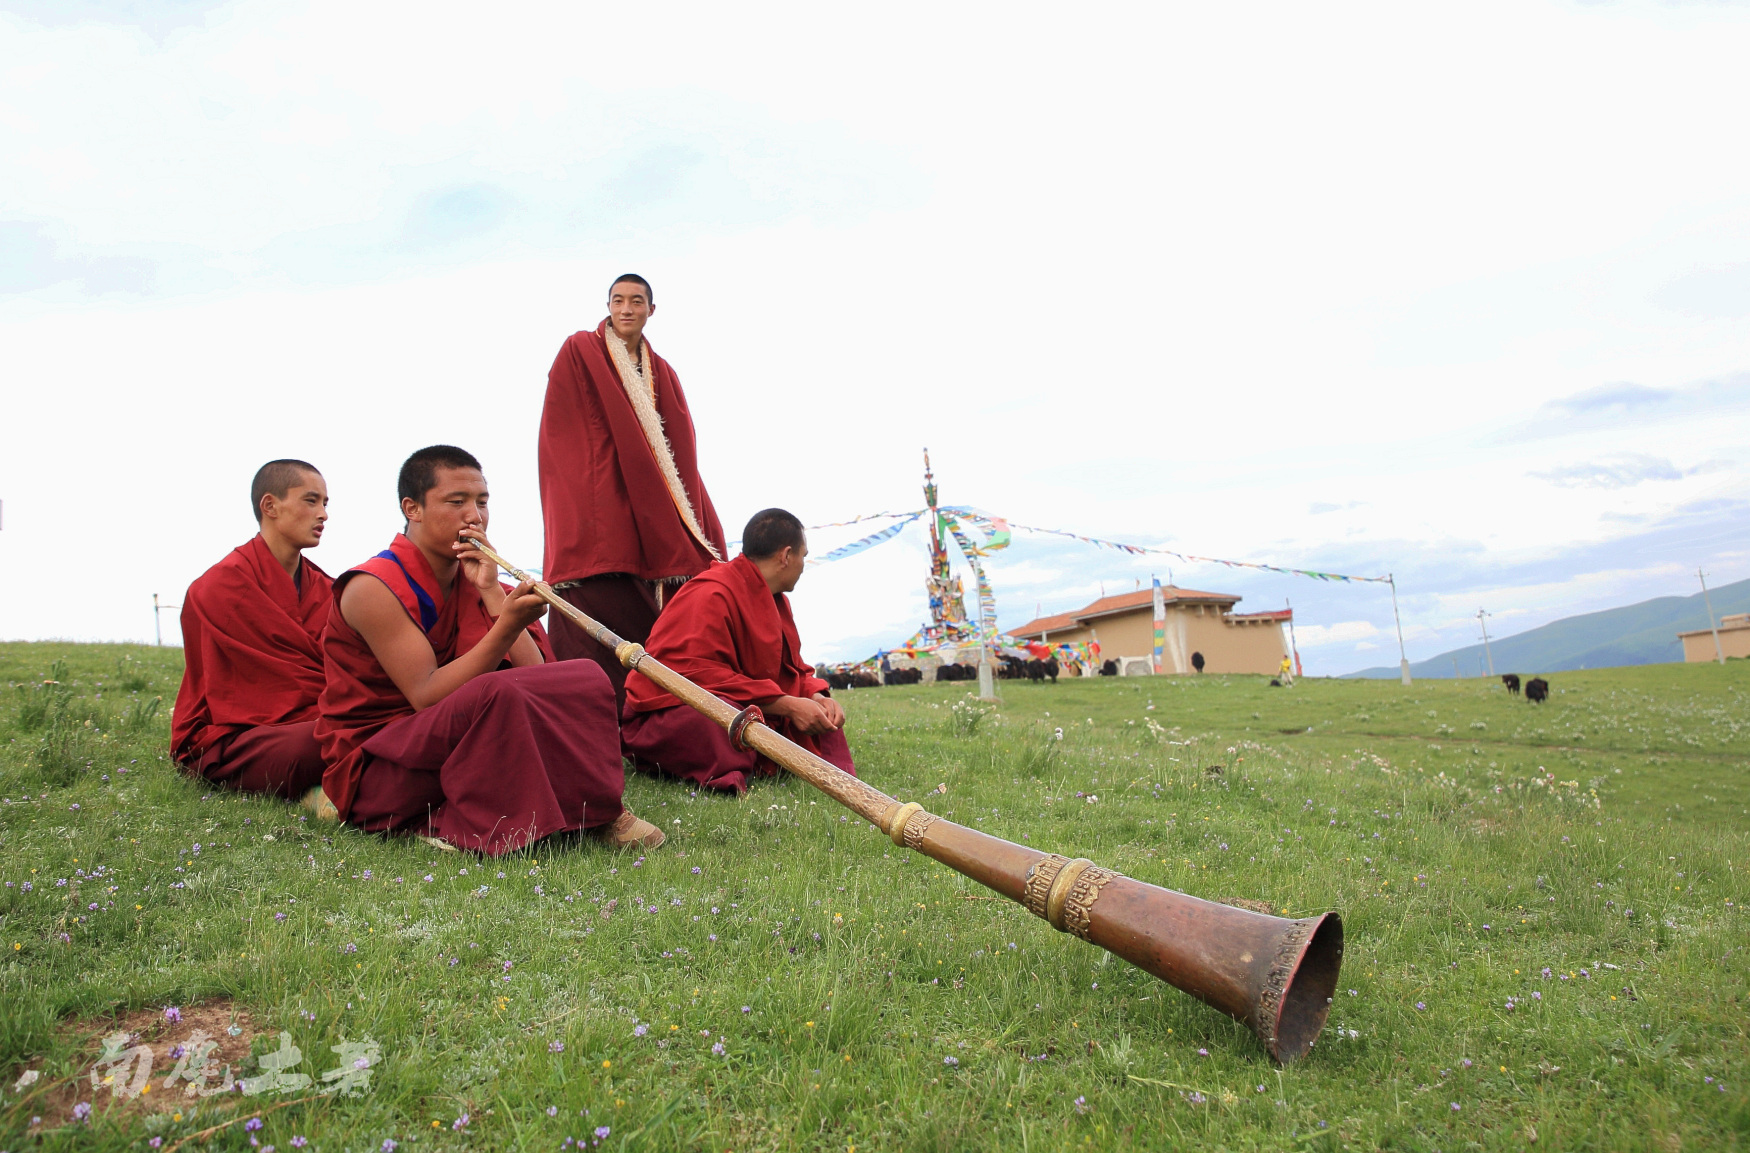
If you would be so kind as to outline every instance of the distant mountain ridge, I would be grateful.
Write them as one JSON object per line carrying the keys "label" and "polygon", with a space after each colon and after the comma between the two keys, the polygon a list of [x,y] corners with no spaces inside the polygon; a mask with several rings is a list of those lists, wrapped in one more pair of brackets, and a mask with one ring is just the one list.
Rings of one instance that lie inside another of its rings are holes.
{"label": "distant mountain ridge", "polygon": [[[1707,628],[1709,621],[1700,591],[1687,597],[1660,597],[1626,606],[1560,619],[1528,631],[1490,640],[1496,674],[1513,672],[1525,675],[1582,669],[1683,661],[1683,650],[1676,633]],[[1455,657],[1460,675],[1470,678],[1487,673],[1484,647],[1480,642],[1410,664],[1413,678],[1453,679]],[[1716,620],[1723,615],[1750,612],[1750,579],[1708,590]],[[1396,666],[1370,668],[1342,675],[1346,677],[1395,678],[1400,674]]]}

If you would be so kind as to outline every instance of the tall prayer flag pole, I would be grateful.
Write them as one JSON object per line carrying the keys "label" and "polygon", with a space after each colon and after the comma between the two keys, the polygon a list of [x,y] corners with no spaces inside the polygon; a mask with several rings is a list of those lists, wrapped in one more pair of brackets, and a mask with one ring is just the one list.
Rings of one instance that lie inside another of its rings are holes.
{"label": "tall prayer flag pole", "polygon": [[1163,658],[1165,635],[1165,611],[1163,591],[1157,576],[1151,578],[1153,582],[1152,600],[1153,616],[1153,672],[1157,675],[1163,674]]}

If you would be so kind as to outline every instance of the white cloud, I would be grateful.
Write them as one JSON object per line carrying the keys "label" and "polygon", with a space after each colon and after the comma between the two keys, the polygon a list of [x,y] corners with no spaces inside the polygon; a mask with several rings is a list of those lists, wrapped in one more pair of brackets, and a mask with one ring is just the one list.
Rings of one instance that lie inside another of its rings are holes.
{"label": "white cloud", "polygon": [[1365,640],[1379,635],[1380,630],[1369,620],[1351,620],[1328,625],[1307,624],[1303,625],[1297,622],[1295,631],[1297,644],[1302,648],[1311,649],[1333,644],[1339,644]]}

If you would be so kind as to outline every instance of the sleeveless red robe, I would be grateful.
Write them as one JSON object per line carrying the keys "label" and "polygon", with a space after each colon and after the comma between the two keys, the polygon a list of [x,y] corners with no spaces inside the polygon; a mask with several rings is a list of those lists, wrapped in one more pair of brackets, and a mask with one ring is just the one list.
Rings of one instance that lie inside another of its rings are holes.
{"label": "sleeveless red robe", "polygon": [[[476,677],[439,702],[418,712],[396,687],[368,645],[340,614],[340,593],[350,581],[365,576],[383,581],[426,635],[440,666],[469,651],[482,640],[494,623],[473,585],[457,579],[445,597],[422,553],[402,534],[384,551],[339,578],[323,642],[328,664],[317,730],[328,764],[323,787],[346,820],[370,831],[428,831],[460,847],[498,856],[554,833],[602,825],[620,815],[623,784],[610,685],[596,667],[586,664],[508,667]],[[552,654],[537,624],[529,629],[549,663]]]}

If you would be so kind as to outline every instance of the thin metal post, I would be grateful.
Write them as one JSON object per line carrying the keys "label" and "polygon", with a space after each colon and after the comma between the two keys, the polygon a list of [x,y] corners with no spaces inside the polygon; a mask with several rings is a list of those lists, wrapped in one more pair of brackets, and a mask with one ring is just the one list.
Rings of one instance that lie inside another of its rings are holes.
{"label": "thin metal post", "polygon": [[159,594],[153,593],[155,637],[155,647],[162,647]]}
{"label": "thin metal post", "polygon": [[1700,581],[1708,616],[1718,663],[1724,665],[1725,661],[1715,618],[1711,609],[1711,602],[1705,582],[1705,574],[1698,567],[1698,577]]}
{"label": "thin metal post", "polygon": [[1482,638],[1484,643],[1487,660],[1488,675],[1492,678],[1496,675],[1492,660],[1492,652],[1486,628],[1486,616],[1490,614],[1480,608],[1477,615],[1482,629]]}
{"label": "thin metal post", "polygon": [[1409,664],[1404,645],[1394,577],[1388,573],[1388,580],[1391,590],[1394,618],[1400,649],[1400,676],[1402,685],[1409,686],[1412,682]]}

